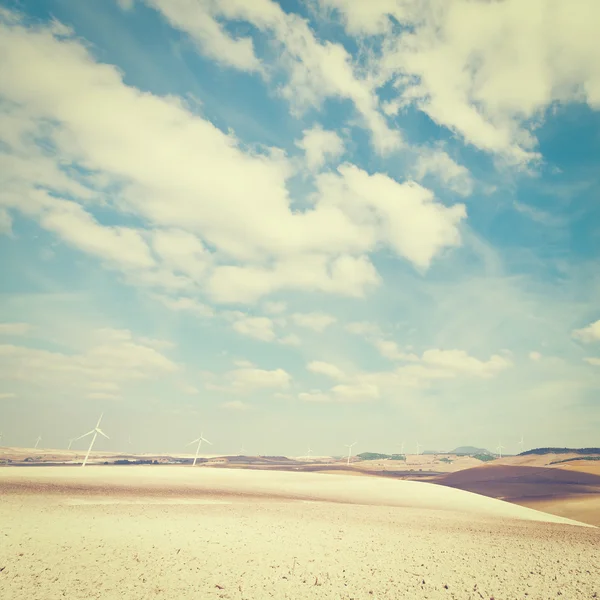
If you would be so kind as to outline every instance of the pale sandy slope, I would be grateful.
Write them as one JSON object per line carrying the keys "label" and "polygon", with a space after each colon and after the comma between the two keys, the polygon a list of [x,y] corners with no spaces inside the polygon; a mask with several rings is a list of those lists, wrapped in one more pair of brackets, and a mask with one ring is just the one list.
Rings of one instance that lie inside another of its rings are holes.
{"label": "pale sandy slope", "polygon": [[356,599],[439,598],[591,598],[600,596],[600,530],[563,523],[561,519],[466,492],[419,482],[298,473],[259,472],[178,467],[131,467],[53,468],[0,468],[0,589],[2,598],[40,600],[55,598],[263,599],[306,598]]}

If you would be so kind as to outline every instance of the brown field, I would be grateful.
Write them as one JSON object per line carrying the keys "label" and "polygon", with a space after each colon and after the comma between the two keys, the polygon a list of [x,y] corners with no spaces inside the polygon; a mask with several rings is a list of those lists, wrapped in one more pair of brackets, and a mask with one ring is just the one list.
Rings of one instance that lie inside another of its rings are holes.
{"label": "brown field", "polygon": [[469,491],[491,497],[503,499],[524,506],[528,506],[554,514],[600,526],[600,475],[588,471],[588,464],[565,469],[559,468],[564,462],[554,468],[545,467],[513,466],[498,464],[489,464],[475,468],[438,476],[432,479],[435,483]]}
{"label": "brown field", "polygon": [[69,467],[19,467],[0,469],[0,519],[3,537],[0,546],[0,586],[3,598],[37,600],[56,598],[159,599],[303,599],[422,599],[595,598],[599,593],[600,531],[547,514],[448,487],[419,482],[323,474],[167,466],[91,467],[85,469]]}

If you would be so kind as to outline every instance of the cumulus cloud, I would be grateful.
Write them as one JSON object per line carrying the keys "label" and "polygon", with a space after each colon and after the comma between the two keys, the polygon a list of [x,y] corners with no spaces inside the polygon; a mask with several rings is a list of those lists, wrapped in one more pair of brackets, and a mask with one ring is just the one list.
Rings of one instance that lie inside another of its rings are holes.
{"label": "cumulus cloud", "polygon": [[[412,104],[439,124],[459,134],[469,143],[480,149],[499,155],[516,164],[523,164],[537,158],[532,128],[554,102],[585,102],[593,108],[600,106],[600,51],[597,46],[595,24],[600,18],[600,5],[594,0],[580,0],[575,11],[563,2],[523,2],[516,0],[497,2],[473,2],[466,0],[425,0],[421,3],[410,0],[380,0],[366,4],[349,0],[319,0],[324,4],[339,11],[345,21],[349,33],[363,36],[384,35],[383,52],[378,67],[381,74],[380,84],[391,81],[398,91],[399,99],[395,107]],[[389,17],[393,17],[402,27],[393,27]]]}
{"label": "cumulus cloud", "polygon": [[313,330],[313,331],[320,332],[324,331],[327,327],[336,322],[336,318],[329,314],[317,312],[310,313],[295,313],[290,316],[296,325]]}
{"label": "cumulus cloud", "polygon": [[596,357],[588,357],[584,358],[584,361],[591,365],[596,366],[600,366],[600,358]]}
{"label": "cumulus cloud", "polygon": [[583,328],[574,330],[572,333],[573,337],[578,340],[585,343],[591,343],[595,342],[600,341],[600,319]]}
{"label": "cumulus cloud", "polygon": [[[273,148],[261,153],[243,148],[236,139],[194,113],[178,98],[156,96],[126,85],[116,67],[97,63],[84,44],[51,26],[26,27],[6,19],[0,25],[0,51],[5,58],[0,90],[4,103],[2,139],[8,150],[2,157],[0,204],[4,210],[21,212],[75,248],[99,258],[106,266],[122,271],[133,284],[197,294],[200,283],[215,302],[252,302],[279,290],[304,290],[361,297],[381,281],[368,255],[386,245],[422,269],[445,248],[461,244],[458,227],[465,214],[463,206],[445,207],[430,192],[414,184],[401,184],[385,175],[371,175],[349,164],[320,177],[313,207],[293,212],[287,183],[294,171],[283,153]],[[92,210],[92,198],[135,216],[145,227],[104,223]],[[292,18],[292,32],[309,26],[268,1],[260,5],[273,11],[264,23],[287,23]],[[226,17],[259,19],[261,13],[254,3],[232,3]],[[82,167],[76,176],[64,164]],[[43,148],[34,141],[42,137],[49,142]],[[325,49],[337,56],[342,51]],[[246,200],[252,189],[252,203]]]}
{"label": "cumulus cloud", "polygon": [[342,139],[333,131],[324,130],[321,126],[317,125],[310,129],[304,130],[302,139],[295,144],[305,152],[307,165],[310,170],[318,170],[325,164],[328,159],[335,159],[342,155],[344,151],[344,145]]}
{"label": "cumulus cloud", "polygon": [[221,404],[222,407],[229,410],[238,411],[248,411],[251,407],[247,404],[240,400],[231,400],[233,401],[228,401]]}
{"label": "cumulus cloud", "polygon": [[272,319],[262,316],[250,316],[238,311],[231,311],[227,316],[232,322],[232,328],[239,334],[259,340],[268,342],[275,340],[276,336],[274,329],[274,323]]}
{"label": "cumulus cloud", "polygon": [[469,196],[473,190],[473,181],[469,170],[465,167],[455,162],[445,151],[438,149],[430,150],[422,149],[418,152],[418,156],[415,167],[415,176],[417,180],[421,181],[429,175],[437,178],[442,185],[462,196]]}
{"label": "cumulus cloud", "polygon": [[249,394],[257,391],[266,389],[275,390],[288,389],[291,383],[291,375],[284,370],[280,368],[269,370],[251,366],[247,366],[234,369],[227,372],[217,378],[217,384],[212,381],[205,384],[206,389],[222,392],[236,394]]}
{"label": "cumulus cloud", "polygon": [[173,25],[184,31],[194,39],[203,53],[235,67],[250,71],[259,70],[258,62],[250,38],[235,39],[225,33],[220,24],[221,19],[248,22],[264,35],[278,61],[278,69],[287,75],[286,81],[282,88],[282,94],[290,103],[295,112],[301,112],[310,107],[319,107],[326,98],[350,99],[366,127],[371,132],[374,148],[381,153],[388,153],[401,145],[401,137],[398,131],[391,129],[379,109],[379,104],[373,82],[370,78],[358,76],[350,55],[342,45],[328,41],[323,43],[316,38],[307,21],[296,14],[286,12],[273,0],[212,2],[204,1],[192,4],[186,0],[147,0],[150,4],[162,12]]}
{"label": "cumulus cloud", "polygon": [[12,233],[12,218],[6,209],[0,207],[0,234],[7,234],[7,235]]}
{"label": "cumulus cloud", "polygon": [[392,341],[382,339],[378,339],[373,342],[375,346],[383,357],[387,358],[393,361],[416,361],[420,359],[417,356],[411,353],[402,352],[396,343]]}
{"label": "cumulus cloud", "polygon": [[179,370],[179,366],[165,355],[154,348],[144,344],[127,330],[101,329],[91,333],[89,337],[91,345],[82,352],[69,354],[19,345],[6,344],[0,345],[0,379],[40,389],[52,389],[59,388],[66,392],[76,393],[85,391],[90,398],[115,397],[123,383],[155,379],[162,376],[167,376]]}
{"label": "cumulus cloud", "polygon": [[346,374],[340,369],[336,366],[332,364],[326,362],[320,361],[311,361],[307,366],[308,370],[314,373],[319,373],[336,380],[343,380],[346,378]]}
{"label": "cumulus cloud", "polygon": [[12,392],[0,392],[0,400],[5,400],[12,399],[17,397],[17,394]]}
{"label": "cumulus cloud", "polygon": [[210,317],[214,316],[214,310],[210,307],[192,298],[186,297],[171,297],[157,294],[153,297],[170,310],[177,311],[188,312],[201,317]]}

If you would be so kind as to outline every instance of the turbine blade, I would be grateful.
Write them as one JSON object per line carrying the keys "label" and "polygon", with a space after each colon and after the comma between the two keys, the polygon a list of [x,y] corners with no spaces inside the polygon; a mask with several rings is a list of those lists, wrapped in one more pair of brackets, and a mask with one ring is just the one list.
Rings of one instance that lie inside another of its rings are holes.
{"label": "turbine blade", "polygon": [[201,439],[199,438],[196,439],[192,441],[185,445],[191,445],[198,442]]}
{"label": "turbine blade", "polygon": [[88,436],[88,435],[93,434],[95,430],[92,430],[72,440],[73,442],[81,439]]}
{"label": "turbine blade", "polygon": [[212,445],[212,443],[206,439],[202,437],[201,440],[202,438],[202,442],[203,441],[211,445]]}
{"label": "turbine blade", "polygon": [[108,439],[110,439],[103,431],[97,428],[96,431],[103,436]]}
{"label": "turbine blade", "polygon": [[103,412],[100,416],[96,426],[96,428],[98,428],[102,419],[103,415]]}

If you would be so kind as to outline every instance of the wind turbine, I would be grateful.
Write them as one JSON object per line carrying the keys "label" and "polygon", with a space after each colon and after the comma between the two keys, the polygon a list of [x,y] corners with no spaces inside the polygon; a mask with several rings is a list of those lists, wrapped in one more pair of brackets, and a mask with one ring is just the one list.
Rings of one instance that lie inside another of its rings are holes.
{"label": "wind turbine", "polygon": [[499,457],[501,460],[502,456],[502,449],[505,448],[501,445],[501,441],[498,446],[497,445],[496,450],[498,450]]}
{"label": "wind turbine", "polygon": [[40,437],[42,436],[38,436],[38,437],[34,446],[35,449],[39,448],[38,447],[38,445],[42,438]]}
{"label": "wind turbine", "polygon": [[307,452],[307,455],[309,459],[310,459],[312,451],[309,445]]}
{"label": "wind turbine", "polygon": [[196,464],[200,448],[203,441],[211,445],[213,444],[203,437],[203,434],[201,433],[200,437],[194,440],[187,445],[189,445],[193,444],[197,442],[198,445],[197,445],[195,457],[193,462],[193,466],[197,465]]}
{"label": "wind turbine", "polygon": [[350,462],[351,455],[351,451],[352,447],[358,442],[353,442],[355,443],[348,445],[344,445],[349,448],[348,449],[347,465],[349,466]]}
{"label": "wind turbine", "polygon": [[520,447],[520,452],[523,452],[524,450],[524,438],[522,433],[521,435],[521,439],[518,443],[519,449]]}
{"label": "wind turbine", "polygon": [[418,441],[416,445],[417,447],[417,455],[420,455],[420,450],[421,446],[419,442]]}
{"label": "wind turbine", "polygon": [[72,440],[73,442],[86,437],[93,434],[93,436],[88,450],[84,460],[81,467],[85,467],[91,451],[96,439],[98,434],[103,436],[108,439],[110,439],[99,427],[103,414],[102,412],[95,428],[79,437]]}
{"label": "wind turbine", "polygon": [[240,448],[240,455],[245,455],[246,450],[243,446],[243,444]]}
{"label": "wind turbine", "polygon": [[73,439],[69,439],[68,450],[70,450],[73,442],[74,442],[76,438],[71,438]]}
{"label": "wind turbine", "polygon": [[400,446],[401,451],[400,454],[400,455],[404,455],[404,450],[405,442],[403,441]]}
{"label": "wind turbine", "polygon": [[0,432],[0,443],[1,441],[3,436],[3,432]]}

